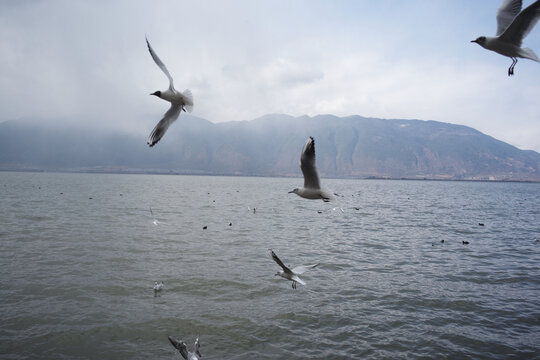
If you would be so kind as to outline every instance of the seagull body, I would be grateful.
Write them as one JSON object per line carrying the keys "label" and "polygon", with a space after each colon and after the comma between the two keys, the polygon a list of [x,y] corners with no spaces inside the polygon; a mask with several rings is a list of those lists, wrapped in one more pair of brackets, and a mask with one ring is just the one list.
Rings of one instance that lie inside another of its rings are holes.
{"label": "seagull body", "polygon": [[291,269],[284,265],[282,261],[280,260],[272,249],[268,249],[270,250],[272,259],[283,269],[275,274],[275,276],[280,276],[288,280],[292,281],[292,288],[296,290],[296,283],[299,283],[303,285],[307,284],[298,276],[311,269],[319,265],[318,263],[313,265],[298,266],[292,269]]}
{"label": "seagull body", "polygon": [[147,142],[150,147],[154,146],[164,135],[171,124],[175,122],[182,111],[192,112],[193,108],[193,97],[191,92],[188,88],[182,93],[176,90],[174,87],[173,79],[165,65],[153,50],[147,38],[146,40],[148,49],[154,61],[167,77],[169,81],[169,89],[162,91],[157,91],[151,94],[156,96],[171,103],[171,107],[169,109],[152,131]]}
{"label": "seagull body", "polygon": [[155,282],[153,289],[154,289],[154,293],[160,292],[162,290],[163,286],[163,282]]}
{"label": "seagull body", "polygon": [[540,18],[540,0],[537,0],[522,11],[521,12],[522,0],[503,0],[497,12],[497,34],[493,37],[481,36],[472,41],[487,49],[508,57],[512,58],[512,63],[508,70],[508,76],[514,75],[514,68],[519,58],[524,58],[539,62],[540,60],[536,54],[530,49],[521,47],[522,41],[526,37],[536,24]]}
{"label": "seagull body", "polygon": [[202,359],[202,356],[199,350],[200,347],[199,338],[196,339],[194,347],[194,351],[193,353],[188,351],[186,345],[182,340],[169,336],[168,338],[171,343],[180,353],[185,360],[198,360]]}
{"label": "seagull body", "polygon": [[321,199],[326,202],[327,202],[333,199],[332,194],[322,189],[321,188],[318,173],[316,168],[315,149],[314,139],[310,136],[303,147],[300,160],[300,165],[304,178],[304,188],[296,188],[288,193],[294,193],[303,198],[310,199]]}

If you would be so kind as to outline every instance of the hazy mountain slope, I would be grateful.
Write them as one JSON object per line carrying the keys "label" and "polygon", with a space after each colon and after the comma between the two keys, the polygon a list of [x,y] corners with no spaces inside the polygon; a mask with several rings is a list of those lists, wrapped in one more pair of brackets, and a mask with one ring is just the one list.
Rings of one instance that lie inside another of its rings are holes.
{"label": "hazy mountain slope", "polygon": [[315,137],[318,168],[323,177],[364,177],[477,179],[540,180],[540,154],[533,151],[523,151],[468,127],[432,121],[406,120],[384,120],[354,116],[342,118],[329,115],[293,117],[285,115],[268,115],[251,121],[233,122],[214,124],[205,120],[183,114],[157,146],[148,149],[145,137],[126,133],[83,130],[73,127],[41,125],[34,120],[8,121],[0,124],[0,169],[24,169],[85,170],[149,171],[214,174],[302,176],[298,165],[301,148],[309,135]]}

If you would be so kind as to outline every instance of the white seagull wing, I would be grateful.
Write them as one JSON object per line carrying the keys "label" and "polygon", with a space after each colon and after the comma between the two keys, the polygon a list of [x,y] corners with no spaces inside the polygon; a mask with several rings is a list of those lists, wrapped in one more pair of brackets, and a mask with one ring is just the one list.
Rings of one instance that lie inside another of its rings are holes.
{"label": "white seagull wing", "polygon": [[155,127],[152,131],[147,142],[150,147],[154,146],[158,141],[162,138],[169,127],[178,117],[182,109],[182,106],[177,104],[171,104],[171,106],[164,116]]}
{"label": "white seagull wing", "polygon": [[304,273],[308,270],[312,269],[318,266],[320,264],[318,263],[316,264],[310,265],[306,265],[298,266],[292,269],[292,272],[299,275]]}
{"label": "white seagull wing", "polygon": [[521,10],[522,6],[522,0],[503,0],[503,1],[497,11],[497,31],[496,35],[498,36],[502,34],[508,27]]}
{"label": "white seagull wing", "polygon": [[154,61],[164,73],[167,77],[168,78],[170,83],[169,88],[174,91],[174,86],[173,79],[164,63],[163,63],[155,52],[152,48],[147,38],[146,39],[147,45],[150,53]]}
{"label": "white seagull wing", "polygon": [[311,136],[306,142],[304,146],[301,154],[300,165],[304,178],[304,188],[316,189],[320,189],[320,183],[319,178],[316,167],[315,148],[314,140]]}
{"label": "white seagull wing", "polygon": [[195,342],[194,349],[194,353],[200,358],[202,358],[202,356],[199,350],[200,348],[199,338],[197,337]]}
{"label": "white seagull wing", "polygon": [[270,250],[272,259],[282,268],[285,273],[289,273],[290,274],[292,273],[290,269],[286,266],[284,264],[275,253],[272,249],[268,249]]}
{"label": "white seagull wing", "polygon": [[499,39],[508,42],[512,43],[517,46],[521,47],[522,41],[530,32],[534,27],[540,18],[540,1],[537,0],[522,11],[516,16],[512,22],[504,32],[500,35]]}

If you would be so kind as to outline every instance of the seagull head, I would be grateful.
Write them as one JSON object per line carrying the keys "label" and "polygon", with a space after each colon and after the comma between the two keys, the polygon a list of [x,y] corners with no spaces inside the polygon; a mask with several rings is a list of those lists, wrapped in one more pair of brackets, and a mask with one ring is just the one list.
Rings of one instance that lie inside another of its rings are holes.
{"label": "seagull head", "polygon": [[481,36],[476,39],[471,41],[472,42],[476,43],[482,46],[484,46],[484,45],[486,41],[486,37],[485,36]]}
{"label": "seagull head", "polygon": [[299,188],[297,188],[293,189],[294,190],[287,192],[290,193],[294,193],[298,194],[299,190]]}
{"label": "seagull head", "polygon": [[274,276],[281,276],[283,273],[283,271],[281,270],[277,272]]}
{"label": "seagull head", "polygon": [[149,94],[152,95],[162,98],[161,97],[161,91],[156,91],[156,92]]}

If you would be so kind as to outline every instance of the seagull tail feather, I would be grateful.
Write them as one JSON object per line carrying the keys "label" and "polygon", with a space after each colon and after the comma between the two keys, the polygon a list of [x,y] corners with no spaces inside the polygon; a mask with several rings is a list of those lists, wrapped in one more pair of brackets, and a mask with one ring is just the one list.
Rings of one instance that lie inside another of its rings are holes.
{"label": "seagull tail feather", "polygon": [[540,62],[540,60],[533,50],[529,48],[521,48],[520,51],[520,56],[537,62]]}
{"label": "seagull tail feather", "polygon": [[185,103],[185,108],[187,112],[191,113],[193,110],[194,103],[193,102],[193,96],[190,90],[188,89],[187,89],[181,94],[184,96],[186,104]]}

